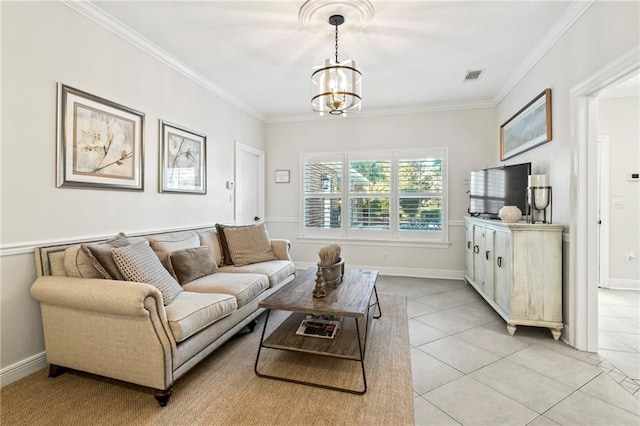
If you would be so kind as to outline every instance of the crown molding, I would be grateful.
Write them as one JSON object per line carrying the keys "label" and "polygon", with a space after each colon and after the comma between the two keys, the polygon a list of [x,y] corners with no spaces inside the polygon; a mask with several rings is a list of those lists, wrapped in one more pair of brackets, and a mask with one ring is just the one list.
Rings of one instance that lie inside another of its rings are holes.
{"label": "crown molding", "polygon": [[554,45],[593,4],[596,0],[576,0],[536,45],[531,52],[506,81],[505,85],[500,88],[494,97],[493,102],[497,106],[533,68]]}
{"label": "crown molding", "polygon": [[266,117],[264,121],[267,124],[272,124],[309,121],[345,119],[356,119],[388,116],[414,114],[453,111],[494,108],[497,104],[492,100],[481,100],[466,102],[437,104],[418,106],[408,106],[391,109],[374,109],[351,114],[347,113],[339,117],[331,116],[321,116],[317,114],[310,114],[286,116]]}
{"label": "crown molding", "polygon": [[229,91],[219,86],[170,54],[98,7],[89,1],[58,0],[75,11],[88,18],[150,56],[186,77],[212,93],[259,120],[264,121],[264,115]]}

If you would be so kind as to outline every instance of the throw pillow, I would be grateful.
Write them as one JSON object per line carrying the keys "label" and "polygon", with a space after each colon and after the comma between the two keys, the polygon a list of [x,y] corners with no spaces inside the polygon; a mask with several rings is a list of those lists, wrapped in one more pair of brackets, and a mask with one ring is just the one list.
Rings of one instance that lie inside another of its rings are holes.
{"label": "throw pillow", "polygon": [[212,250],[214,254],[214,258],[217,266],[221,266],[223,263],[223,258],[219,236],[218,232],[214,229],[207,230],[198,232],[200,239],[200,245],[208,247]]}
{"label": "throw pillow", "polygon": [[190,231],[180,232],[148,237],[148,239],[153,250],[157,255],[161,262],[162,262],[166,265],[167,258],[169,254],[175,251],[185,249],[199,247],[200,245],[200,239],[197,233]]}
{"label": "throw pillow", "polygon": [[217,272],[217,266],[215,260],[213,251],[208,247],[197,247],[173,252],[169,256],[169,263],[174,274],[180,284],[183,285],[201,277],[213,274]]}
{"label": "throw pillow", "polygon": [[238,227],[229,225],[215,224],[216,228],[219,238],[220,242],[220,246],[222,253],[222,265],[233,265],[234,263],[229,252],[229,250],[226,238],[224,231],[226,229],[232,228],[237,229],[251,227],[256,225],[240,226]]}
{"label": "throw pillow", "polygon": [[228,227],[224,229],[224,232],[230,256],[235,266],[242,266],[255,263],[273,260],[278,260],[272,248],[265,224],[246,227]]}
{"label": "throw pillow", "polygon": [[77,244],[65,249],[63,257],[63,263],[66,275],[70,277],[93,278],[103,278],[106,273],[100,264],[101,271],[96,268],[93,261],[81,248],[81,244]]}
{"label": "throw pillow", "polygon": [[115,263],[112,254],[112,249],[130,245],[130,241],[126,237],[124,233],[120,233],[111,239],[101,243],[84,244],[80,247],[91,260],[96,269],[101,272],[105,279],[125,280]]}
{"label": "throw pillow", "polygon": [[112,250],[114,261],[124,277],[129,281],[145,283],[152,285],[158,288],[161,292],[164,306],[168,305],[182,290],[178,283],[167,271],[163,266],[155,253],[145,241],[140,242]]}

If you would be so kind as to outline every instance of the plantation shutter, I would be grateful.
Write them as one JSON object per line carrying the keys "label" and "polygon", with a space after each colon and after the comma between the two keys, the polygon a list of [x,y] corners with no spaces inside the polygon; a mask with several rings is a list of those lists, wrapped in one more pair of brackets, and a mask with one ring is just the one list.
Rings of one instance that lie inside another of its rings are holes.
{"label": "plantation shutter", "polygon": [[313,229],[340,229],[342,225],[342,197],[343,163],[341,159],[327,161],[308,159],[303,162],[303,206],[304,228]]}
{"label": "plantation shutter", "polygon": [[443,205],[443,158],[434,156],[430,158],[407,158],[398,160],[398,222],[400,231],[441,231],[443,223],[442,209]]}

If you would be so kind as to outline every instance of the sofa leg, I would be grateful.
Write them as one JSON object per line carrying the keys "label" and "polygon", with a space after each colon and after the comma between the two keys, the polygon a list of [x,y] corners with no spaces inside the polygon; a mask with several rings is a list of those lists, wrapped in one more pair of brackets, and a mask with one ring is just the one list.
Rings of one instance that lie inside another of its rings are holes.
{"label": "sofa leg", "polygon": [[65,372],[65,367],[60,366],[52,364],[50,364],[49,367],[49,372],[48,377],[54,378],[57,377]]}
{"label": "sofa leg", "polygon": [[253,332],[258,323],[258,321],[254,319],[254,320],[247,324],[248,331],[249,333]]}
{"label": "sofa leg", "polygon": [[167,404],[169,400],[172,393],[172,387],[167,388],[169,389],[163,390],[155,390],[154,394],[154,398],[156,399],[158,403],[161,407],[165,407]]}

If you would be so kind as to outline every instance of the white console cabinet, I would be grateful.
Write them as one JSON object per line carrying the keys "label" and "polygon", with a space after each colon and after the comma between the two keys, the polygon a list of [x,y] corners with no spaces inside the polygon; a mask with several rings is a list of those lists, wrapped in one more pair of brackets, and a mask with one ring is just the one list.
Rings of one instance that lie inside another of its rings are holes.
{"label": "white console cabinet", "polygon": [[512,223],[469,217],[465,217],[466,241],[466,279],[507,323],[508,332],[513,335],[518,325],[549,327],[554,339],[559,339],[563,327],[562,310],[562,226],[544,224]]}

